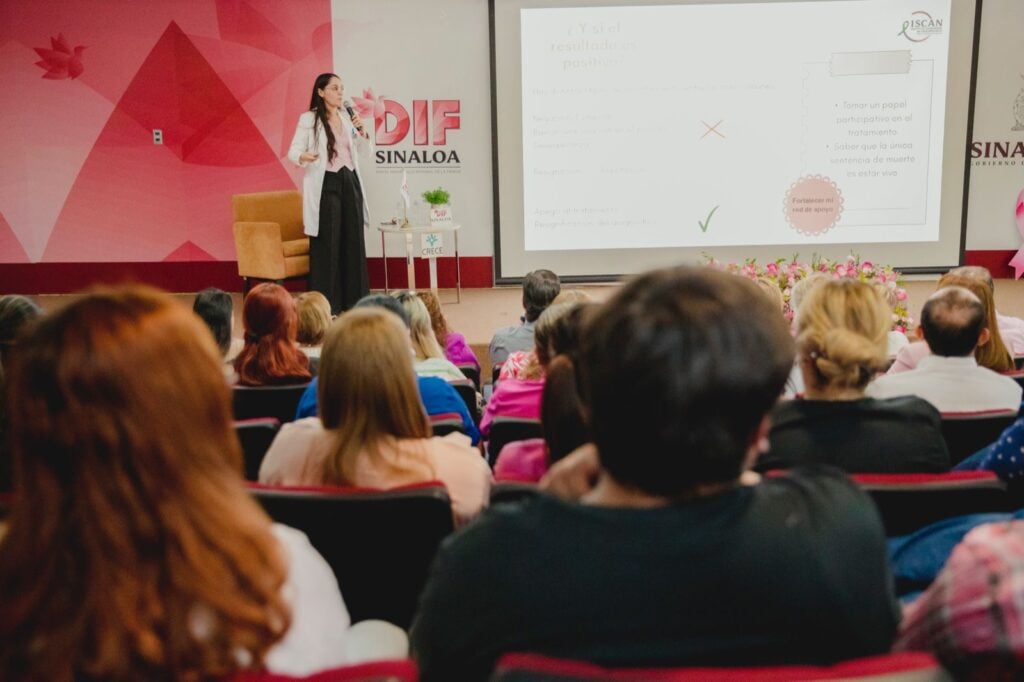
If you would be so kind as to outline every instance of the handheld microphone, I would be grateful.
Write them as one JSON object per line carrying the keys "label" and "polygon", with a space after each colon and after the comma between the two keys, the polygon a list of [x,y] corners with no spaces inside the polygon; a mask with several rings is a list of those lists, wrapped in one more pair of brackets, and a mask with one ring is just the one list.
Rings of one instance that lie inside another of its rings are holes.
{"label": "handheld microphone", "polygon": [[343,105],[349,116],[359,133],[365,137],[366,133],[363,128],[362,124],[356,124],[355,121],[356,114],[350,101],[347,100],[343,101]]}

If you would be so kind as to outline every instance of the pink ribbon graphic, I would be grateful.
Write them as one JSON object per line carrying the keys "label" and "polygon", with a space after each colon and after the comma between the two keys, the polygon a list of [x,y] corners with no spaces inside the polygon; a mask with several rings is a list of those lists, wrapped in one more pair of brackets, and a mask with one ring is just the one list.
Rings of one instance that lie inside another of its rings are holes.
{"label": "pink ribbon graphic", "polygon": [[[1017,229],[1023,240],[1024,238],[1024,189],[1022,189],[1018,195],[1016,202],[1015,215]],[[1024,271],[1024,244],[1021,247],[1010,261],[1009,265],[1013,267],[1015,274],[1015,279],[1020,279]]]}

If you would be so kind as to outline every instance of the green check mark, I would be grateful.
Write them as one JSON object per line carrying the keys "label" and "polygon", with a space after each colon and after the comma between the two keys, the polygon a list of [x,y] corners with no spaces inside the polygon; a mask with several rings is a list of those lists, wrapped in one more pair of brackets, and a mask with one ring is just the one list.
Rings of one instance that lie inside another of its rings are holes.
{"label": "green check mark", "polygon": [[702,231],[706,233],[712,217],[719,206],[715,206],[708,215],[706,219],[703,221],[698,220],[698,223]]}

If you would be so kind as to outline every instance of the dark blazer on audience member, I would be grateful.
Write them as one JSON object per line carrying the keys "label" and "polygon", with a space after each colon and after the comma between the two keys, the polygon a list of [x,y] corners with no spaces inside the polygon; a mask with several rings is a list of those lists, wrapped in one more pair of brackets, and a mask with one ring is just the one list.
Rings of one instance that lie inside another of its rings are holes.
{"label": "dark blazer on audience member", "polygon": [[865,398],[849,401],[796,400],[780,402],[771,414],[770,450],[761,456],[754,468],[759,471],[787,468],[803,464],[820,463],[836,466],[850,473],[923,473],[948,471],[950,467],[949,453],[942,435],[940,414],[930,403],[913,395],[886,399]]}
{"label": "dark blazer on audience member", "polygon": [[789,663],[824,663],[888,652],[898,621],[883,528],[869,498],[837,470],[816,466],[694,501],[652,509],[599,507],[542,496],[519,505],[496,506],[442,545],[421,601],[410,639],[425,682],[485,680],[502,652],[527,651],[620,667],[695,665],[767,665]]}

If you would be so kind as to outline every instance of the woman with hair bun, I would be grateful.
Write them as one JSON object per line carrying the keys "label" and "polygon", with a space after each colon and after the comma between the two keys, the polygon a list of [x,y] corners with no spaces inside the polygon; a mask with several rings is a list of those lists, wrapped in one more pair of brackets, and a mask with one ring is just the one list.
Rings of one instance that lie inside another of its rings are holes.
{"label": "woman with hair bun", "polygon": [[827,281],[811,290],[799,309],[796,332],[798,360],[805,386],[804,398],[780,403],[771,414],[770,450],[759,458],[756,468],[761,471],[814,463],[830,464],[854,473],[942,472],[949,469],[949,455],[941,433],[940,415],[930,403],[911,395],[882,400],[864,397],[868,382],[886,367],[891,311],[873,286],[851,279]]}
{"label": "woman with hair bun", "polygon": [[238,376],[238,383],[244,386],[282,385],[308,382],[312,377],[307,356],[297,347],[297,311],[294,299],[282,286],[271,283],[262,283],[253,288],[246,297],[243,306],[244,347],[235,360],[234,366]]}

